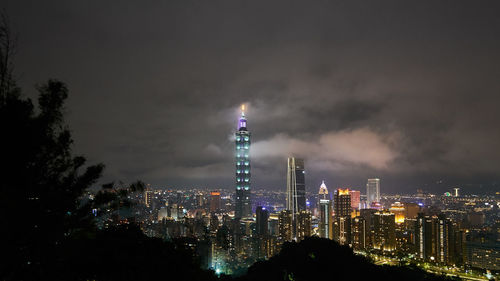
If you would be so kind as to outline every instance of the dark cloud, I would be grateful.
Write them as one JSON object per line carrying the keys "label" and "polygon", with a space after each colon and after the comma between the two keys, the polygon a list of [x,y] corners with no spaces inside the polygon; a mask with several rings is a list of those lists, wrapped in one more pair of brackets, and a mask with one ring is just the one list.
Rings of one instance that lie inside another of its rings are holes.
{"label": "dark cloud", "polygon": [[445,185],[492,182],[500,177],[500,137],[498,107],[500,100],[500,27],[499,6],[496,2],[458,1],[420,1],[413,3],[396,1],[168,1],[163,3],[126,1],[120,3],[49,1],[7,1],[5,7],[20,37],[20,47],[16,60],[18,78],[29,96],[34,94],[33,85],[53,76],[68,83],[71,93],[67,114],[76,140],[76,150],[88,156],[90,161],[107,163],[106,179],[132,180],[138,178],[157,185],[189,187],[199,185],[232,187],[233,183],[233,137],[240,103],[248,103],[249,127],[253,135],[253,180],[256,187],[283,188],[286,156],[293,154],[306,158],[309,185],[313,188],[324,178],[333,186],[348,185],[362,188],[367,177],[378,176],[382,178],[385,191],[409,191],[444,179]]}

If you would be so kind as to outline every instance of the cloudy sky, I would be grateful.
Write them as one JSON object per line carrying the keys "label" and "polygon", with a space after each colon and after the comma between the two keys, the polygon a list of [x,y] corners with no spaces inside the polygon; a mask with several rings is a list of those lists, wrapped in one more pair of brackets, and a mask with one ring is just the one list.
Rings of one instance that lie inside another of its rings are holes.
{"label": "cloudy sky", "polygon": [[200,186],[231,188],[234,184],[234,136],[240,103],[246,103],[249,128],[252,133],[252,179],[254,188],[284,189],[287,155],[306,158],[307,188],[315,191],[324,178],[329,187],[346,186],[362,188],[369,177],[381,177],[382,192],[413,192],[417,187],[440,192],[454,186],[495,185],[500,176],[500,4],[496,1],[162,1],[32,1],[8,0],[2,5],[19,37],[15,74],[26,95],[35,96],[34,85],[55,77],[67,83],[70,91],[66,117],[75,137],[75,152],[86,155],[90,163],[103,162],[107,166],[103,182],[112,179],[127,181],[138,179],[159,186],[186,188]]}

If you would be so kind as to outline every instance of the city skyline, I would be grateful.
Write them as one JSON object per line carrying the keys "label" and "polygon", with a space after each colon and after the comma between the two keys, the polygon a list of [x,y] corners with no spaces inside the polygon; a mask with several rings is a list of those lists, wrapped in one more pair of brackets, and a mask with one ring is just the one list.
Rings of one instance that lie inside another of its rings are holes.
{"label": "city skyline", "polygon": [[6,1],[5,7],[14,30],[19,36],[14,75],[29,97],[34,95],[34,85],[49,77],[57,77],[68,83],[71,94],[67,107],[67,117],[75,136],[75,151],[87,155],[91,163],[107,163],[102,182],[140,179],[155,186],[188,188],[193,186],[232,187],[234,182],[232,146],[238,104],[248,104],[248,114],[253,117],[253,186],[278,190],[285,186],[283,160],[294,152],[309,163],[308,181],[315,187],[324,178],[332,187],[351,186],[360,190],[367,178],[383,178],[385,192],[413,192],[418,188],[442,192],[458,185],[465,192],[498,188],[500,153],[495,148],[500,139],[497,128],[498,80],[500,20],[497,16],[498,4],[456,1],[452,7],[444,2],[423,2],[408,4],[387,0],[387,5],[332,2],[303,5],[298,2],[272,1],[264,5],[223,2],[215,9],[208,3],[169,2],[148,6],[126,1],[120,4],[49,2],[26,5],[26,1]]}
{"label": "city skyline", "polygon": [[7,0],[0,8],[0,118],[3,128],[0,190],[6,230],[2,246],[3,261],[0,272],[1,280],[253,280],[434,280],[500,280],[500,138],[498,106],[500,102],[500,3],[463,1],[315,1],[287,0],[257,1],[194,1],[140,2],[125,0],[111,4],[93,0],[83,2]]}

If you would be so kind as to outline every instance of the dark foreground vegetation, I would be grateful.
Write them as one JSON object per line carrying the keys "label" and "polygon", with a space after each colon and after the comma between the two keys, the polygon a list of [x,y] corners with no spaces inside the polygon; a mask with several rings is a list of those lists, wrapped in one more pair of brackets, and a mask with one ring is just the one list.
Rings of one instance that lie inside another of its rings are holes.
{"label": "dark foreground vegetation", "polygon": [[364,257],[353,253],[351,248],[345,246],[341,246],[337,243],[331,240],[312,237],[297,243],[286,243],[279,254],[266,261],[256,263],[250,267],[245,275],[237,278],[238,281],[255,280],[294,280],[298,281],[313,280],[385,280],[389,281],[438,280],[452,280],[443,277],[427,273],[421,269],[410,267],[386,266],[379,266],[372,263]]}
{"label": "dark foreground vegetation", "polygon": [[375,266],[362,257],[353,255],[351,250],[328,240],[311,238],[299,243],[286,244],[280,254],[266,261],[256,263],[249,269],[247,274],[236,278],[225,276],[217,277],[213,271],[201,269],[197,257],[180,243],[168,242],[146,236],[133,224],[101,230],[96,227],[92,209],[101,207],[114,208],[127,205],[126,194],[143,190],[143,184],[138,182],[125,186],[103,185],[93,200],[82,200],[88,189],[96,184],[104,168],[102,164],[87,166],[83,156],[73,154],[71,133],[64,121],[64,103],[69,93],[66,85],[53,79],[37,87],[39,94],[37,105],[30,99],[22,97],[21,90],[16,84],[12,73],[12,58],[14,43],[5,18],[0,27],[0,172],[0,210],[2,215],[0,280],[209,280],[366,280],[370,279],[401,280],[441,280],[442,278],[427,274],[419,269]]}

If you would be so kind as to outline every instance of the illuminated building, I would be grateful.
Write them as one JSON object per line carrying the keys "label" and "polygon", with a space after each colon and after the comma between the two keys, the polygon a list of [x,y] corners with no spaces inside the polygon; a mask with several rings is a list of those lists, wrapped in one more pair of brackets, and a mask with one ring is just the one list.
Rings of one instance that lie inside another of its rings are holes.
{"label": "illuminated building", "polygon": [[419,259],[424,260],[430,260],[433,253],[432,240],[433,233],[432,229],[433,225],[432,218],[428,217],[421,213],[419,213],[417,217],[415,229],[415,239],[417,251],[417,255]]}
{"label": "illuminated building", "polygon": [[268,226],[269,215],[269,211],[265,208],[259,205],[256,209],[256,237],[254,237],[254,242],[255,256],[259,259],[264,259],[269,256],[270,249],[272,246],[271,240],[268,234],[269,233]]}
{"label": "illuminated building", "polygon": [[350,190],[351,200],[351,206],[352,208],[357,210],[360,209],[360,191],[356,190]]}
{"label": "illuminated building", "polygon": [[282,242],[289,241],[291,241],[293,237],[293,231],[292,226],[293,228],[292,219],[292,213],[288,210],[284,210],[279,213],[278,221],[279,237]]}
{"label": "illuminated building", "polygon": [[459,197],[459,192],[460,188],[456,187],[457,188],[453,188],[453,192],[454,190],[453,195],[455,197]]}
{"label": "illuminated building", "polygon": [[480,242],[466,242],[466,252],[467,264],[471,267],[476,268],[496,271],[500,271],[500,243],[496,242],[486,242],[488,243]]}
{"label": "illuminated building", "polygon": [[420,210],[420,206],[416,203],[404,203],[405,217],[405,219],[416,219]]}
{"label": "illuminated building", "polygon": [[373,202],[380,202],[380,179],[376,178],[372,178],[374,179],[368,179],[366,187],[367,201],[367,206],[371,207]]}
{"label": "illuminated building", "polygon": [[363,217],[359,216],[355,217],[352,221],[352,246],[354,250],[364,250],[367,246],[367,232],[366,221]]}
{"label": "illuminated building", "polygon": [[335,223],[334,228],[334,238],[339,244],[344,245],[348,245],[351,241],[351,199],[349,189],[337,189],[334,196]]}
{"label": "illuminated building", "polygon": [[252,217],[250,181],[251,175],[250,169],[251,169],[249,154],[250,150],[250,139],[251,135],[247,128],[247,121],[244,112],[245,108],[242,104],[242,110],[240,120],[239,118],[238,130],[235,134],[236,150],[236,187],[235,210],[235,217],[237,218]]}
{"label": "illuminated building", "polygon": [[326,184],[325,184],[323,180],[322,183],[320,186],[320,188],[318,194],[318,198],[321,199],[326,199],[330,200],[330,198]]}
{"label": "illuminated building", "polygon": [[215,212],[219,211],[220,208],[221,196],[220,192],[216,191],[214,191],[210,193],[210,209],[209,207],[210,212]]}
{"label": "illuminated building", "polygon": [[265,208],[259,205],[256,209],[256,232],[259,237],[263,237],[268,235],[268,229],[269,211]]}
{"label": "illuminated building", "polygon": [[319,225],[318,223],[319,231],[319,236],[323,238],[333,239],[331,238],[333,238],[332,227],[333,227],[332,220],[331,201],[327,199],[320,199],[319,202]]}
{"label": "illuminated building", "polygon": [[390,212],[394,214],[395,216],[395,221],[397,224],[401,224],[404,223],[405,219],[405,209],[403,204],[399,202],[395,202],[395,203],[391,205]]}
{"label": "illuminated building", "polygon": [[305,179],[304,160],[292,157],[289,157],[287,162],[287,188],[286,209],[290,211],[294,220],[295,220],[295,215],[301,211],[306,211],[305,185]]}
{"label": "illuminated building", "polygon": [[360,212],[360,216],[367,222],[365,223],[366,229],[366,247],[369,248],[373,247],[373,242],[374,230],[373,223],[374,219],[374,215],[377,211],[378,210],[370,209],[361,209]]}
{"label": "illuminated building", "polygon": [[395,215],[387,210],[382,211],[374,213],[374,233],[373,248],[385,251],[394,251],[396,248],[395,223]]}
{"label": "illuminated building", "polygon": [[312,217],[310,212],[308,211],[302,210],[304,211],[299,211],[296,215],[296,228],[295,237],[296,241],[300,241],[307,237],[311,236],[311,232],[312,228],[311,225],[311,221]]}
{"label": "illuminated building", "polygon": [[333,226],[332,219],[332,209],[331,202],[327,187],[323,180],[319,190],[318,197],[318,205],[319,221],[318,225],[319,231],[319,236],[323,238],[327,238],[331,239],[333,238],[332,227]]}
{"label": "illuminated building", "polygon": [[153,195],[154,195],[152,190],[146,189],[144,192],[144,202],[147,208],[151,207],[152,203]]}
{"label": "illuminated building", "polygon": [[459,260],[457,257],[461,251],[461,238],[456,234],[460,233],[453,222],[441,215],[439,216],[426,216],[420,213],[417,218],[415,230],[415,238],[418,257],[422,260],[445,264],[456,264]]}

